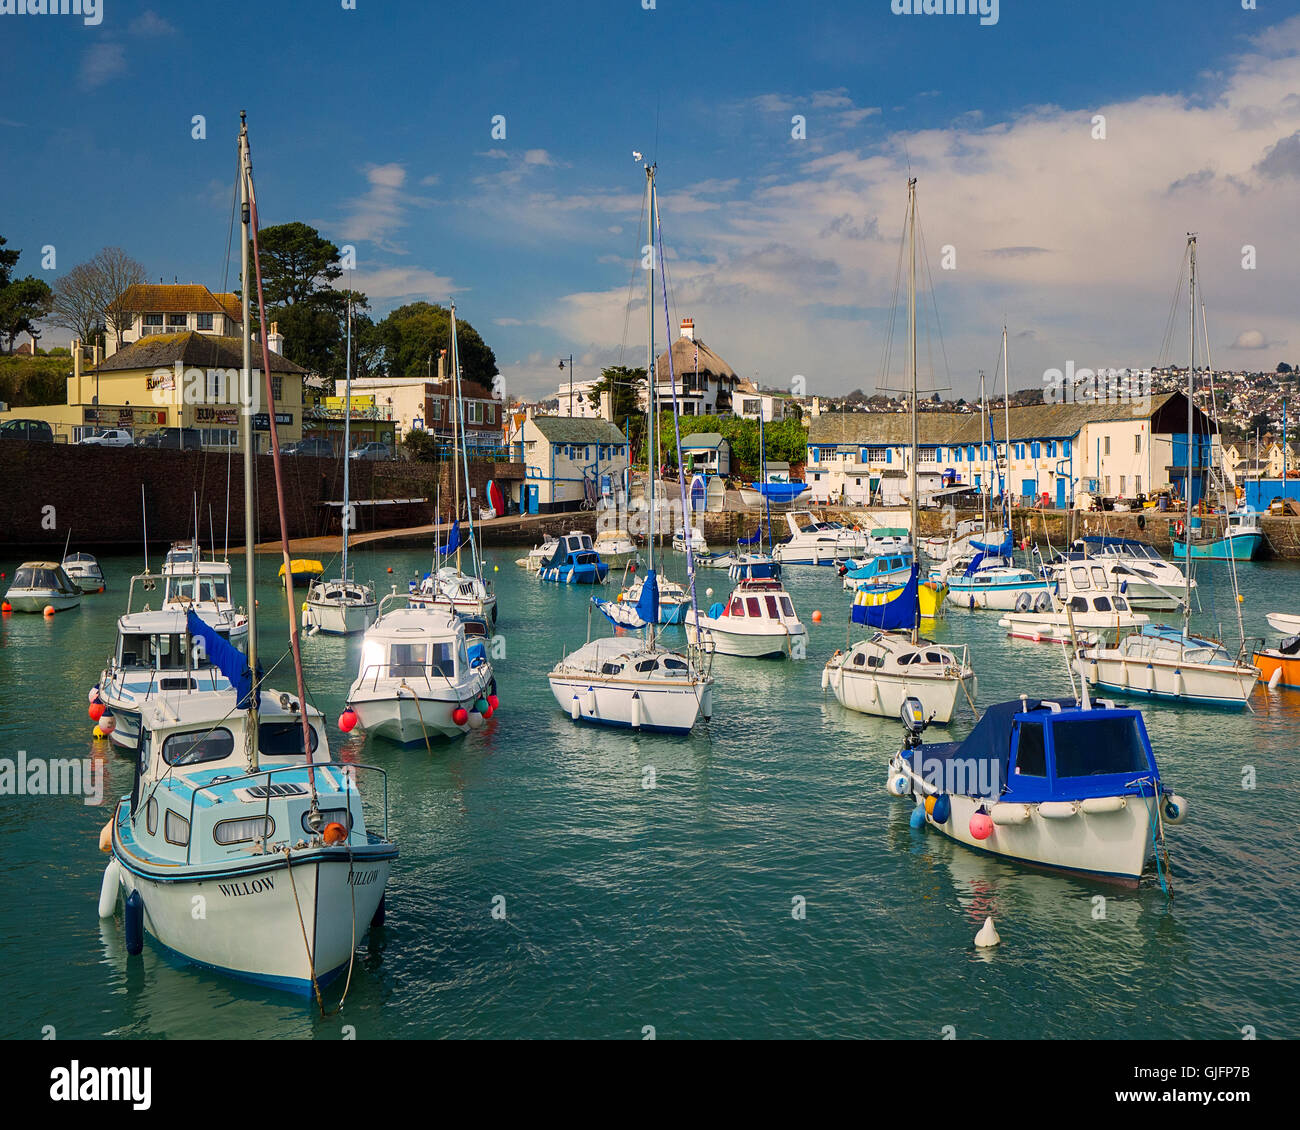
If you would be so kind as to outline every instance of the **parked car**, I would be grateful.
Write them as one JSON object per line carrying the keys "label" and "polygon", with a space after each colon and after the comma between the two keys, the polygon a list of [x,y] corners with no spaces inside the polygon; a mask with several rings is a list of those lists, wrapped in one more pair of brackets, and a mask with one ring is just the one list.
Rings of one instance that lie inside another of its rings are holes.
{"label": "parked car", "polygon": [[358,446],[349,453],[349,458],[357,460],[371,460],[376,461],[392,459],[392,451],[388,444],[377,441]]}
{"label": "parked car", "polygon": [[134,439],[130,431],[123,429],[108,429],[97,435],[89,435],[84,437],[79,441],[79,445],[118,447],[126,447],[134,445]]}
{"label": "parked car", "polygon": [[180,450],[200,450],[202,445],[201,431],[197,428],[163,427],[145,436],[136,442],[138,447]]}
{"label": "parked car", "polygon": [[281,453],[285,455],[302,455],[326,458],[332,458],[335,454],[333,447],[329,441],[322,437],[313,436],[302,439],[299,443],[286,446],[281,449]]}
{"label": "parked car", "polygon": [[0,440],[22,440],[30,442],[43,442],[54,443],[54,438],[52,428],[47,422],[33,419],[13,419],[0,424]]}

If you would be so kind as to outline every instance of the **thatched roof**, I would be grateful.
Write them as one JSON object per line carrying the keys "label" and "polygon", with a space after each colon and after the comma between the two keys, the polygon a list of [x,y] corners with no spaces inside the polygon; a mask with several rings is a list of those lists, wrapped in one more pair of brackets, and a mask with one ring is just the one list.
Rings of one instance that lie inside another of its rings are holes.
{"label": "thatched roof", "polygon": [[[702,340],[679,337],[671,345],[672,365],[679,384],[684,373],[696,371],[696,351],[698,347],[698,371],[702,374],[737,382],[739,377],[728,363],[707,346]],[[656,360],[656,381],[667,383],[669,379],[669,351],[663,351]]]}

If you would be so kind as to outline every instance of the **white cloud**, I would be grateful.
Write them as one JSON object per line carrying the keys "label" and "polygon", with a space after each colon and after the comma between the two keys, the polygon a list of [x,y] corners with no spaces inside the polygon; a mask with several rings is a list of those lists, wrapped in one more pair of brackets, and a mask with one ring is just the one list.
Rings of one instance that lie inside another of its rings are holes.
{"label": "white cloud", "polygon": [[129,32],[133,35],[142,36],[162,36],[176,34],[177,30],[175,26],[152,10],[146,10],[131,21],[128,28]]}
{"label": "white cloud", "polygon": [[407,223],[407,212],[411,207],[426,205],[429,200],[404,192],[407,176],[405,167],[397,162],[367,166],[363,169],[369,186],[366,192],[350,203],[341,228],[343,237],[348,240],[373,242],[380,250],[395,254],[405,254],[407,249],[390,238]]}
{"label": "white cloud", "polygon": [[125,50],[121,44],[110,41],[102,41],[92,44],[83,54],[79,78],[82,86],[93,89],[126,72],[127,68]]}
{"label": "white cloud", "polygon": [[466,288],[455,286],[451,278],[423,268],[383,266],[369,269],[357,269],[348,280],[340,279],[336,285],[342,286],[346,282],[349,289],[357,290],[367,295],[373,307],[391,306],[394,299],[422,299],[435,302],[444,301],[453,290],[463,292]]}
{"label": "white cloud", "polygon": [[1232,346],[1233,349],[1255,350],[1269,348],[1270,343],[1265,335],[1260,330],[1249,330],[1239,333]]}

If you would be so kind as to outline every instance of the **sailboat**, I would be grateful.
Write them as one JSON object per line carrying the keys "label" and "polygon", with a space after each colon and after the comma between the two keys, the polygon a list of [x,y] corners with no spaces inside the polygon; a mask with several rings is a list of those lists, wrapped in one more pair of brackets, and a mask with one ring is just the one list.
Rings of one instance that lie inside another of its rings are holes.
{"label": "sailboat", "polygon": [[379,615],[373,584],[360,584],[350,576],[348,564],[349,535],[353,522],[350,495],[350,449],[352,305],[349,296],[347,308],[344,462],[344,495],[342,515],[342,552],[340,574],[336,579],[312,583],[303,610],[303,625],[312,635],[319,631],[328,634],[349,635],[365,631]]}
{"label": "sailboat", "polygon": [[[409,605],[414,608],[442,609],[452,613],[487,617],[494,625],[497,618],[497,599],[490,582],[485,579],[474,527],[473,503],[469,497],[469,468],[461,390],[455,302],[450,305],[452,378],[453,382],[453,450],[452,477],[454,485],[454,522],[448,544],[441,552],[448,558],[454,551],[456,564],[439,566],[435,559],[434,569],[411,589]],[[466,488],[467,536],[462,535],[460,527],[461,498],[460,489],[462,474]],[[462,570],[462,549],[468,541],[473,572],[467,573]],[[460,468],[455,467],[459,455]]]}
{"label": "sailboat", "polygon": [[[358,785],[363,774],[384,772],[361,764],[330,762],[322,716],[307,700],[290,578],[285,580],[291,654],[297,682],[294,694],[264,688],[258,660],[252,413],[241,415],[245,494],[245,557],[250,619],[247,656],[189,609],[185,627],[232,684],[229,689],[192,692],[178,704],[154,698],[142,709],[139,754],[134,763],[132,786],[101,833],[101,847],[111,852],[98,899],[100,917],[112,917],[122,894],[128,954],[139,954],[146,930],[164,948],[194,964],[274,987],[314,996],[323,1009],[321,988],[341,973],[350,978],[357,944],[370,926],[382,920],[384,894],[397,847],[387,839],[386,783],[368,807],[383,814],[379,827],[371,827]],[[253,240],[265,388],[284,563],[290,562],[284,496],[257,243],[258,219],[246,129],[242,114],[239,141],[243,233],[244,405],[252,400],[249,243]]]}
{"label": "sailboat", "polygon": [[1193,504],[1194,392],[1196,333],[1196,236],[1190,233],[1186,242],[1189,267],[1189,355],[1187,400],[1186,483],[1186,520],[1184,524],[1188,558],[1180,626],[1147,625],[1110,646],[1096,645],[1079,650],[1077,663],[1084,678],[1092,685],[1123,693],[1178,700],[1203,705],[1244,707],[1261,673],[1254,665],[1244,662],[1244,632],[1241,652],[1234,657],[1220,641],[1190,632],[1192,555],[1190,549]]}
{"label": "sailboat", "polygon": [[[648,508],[647,569],[636,585],[636,599],[630,600],[626,592],[615,602],[593,598],[592,608],[605,614],[617,628],[643,632],[640,637],[623,633],[591,640],[563,657],[547,676],[556,702],[576,722],[687,734],[701,716],[707,721],[712,716],[712,676],[690,657],[660,646],[657,637],[660,591],[655,565],[655,454],[658,450],[654,362],[655,269],[652,257],[648,283],[648,337],[647,392]],[[655,165],[645,165],[649,246],[662,252],[662,236],[656,241]]]}
{"label": "sailboat", "polygon": [[[878,716],[896,716],[905,700],[916,697],[923,705],[927,716],[944,725],[951,719],[961,691],[973,702],[976,683],[966,647],[953,648],[922,639],[919,633],[922,589],[914,557],[908,580],[902,587],[864,588],[855,593],[850,621],[879,628],[871,637],[834,654],[823,668],[822,689],[830,689],[843,707]],[[919,530],[917,472],[919,448],[916,301],[916,178],[908,180],[909,309],[909,349],[907,357],[911,383],[910,530]],[[927,601],[933,611],[943,600],[943,585],[927,585]]]}

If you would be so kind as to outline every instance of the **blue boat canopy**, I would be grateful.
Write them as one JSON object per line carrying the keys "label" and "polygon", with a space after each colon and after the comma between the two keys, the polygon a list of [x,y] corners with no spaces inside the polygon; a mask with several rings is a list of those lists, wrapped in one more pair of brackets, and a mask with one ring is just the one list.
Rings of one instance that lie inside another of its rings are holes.
{"label": "blue boat canopy", "polygon": [[207,656],[229,681],[236,691],[236,705],[239,710],[248,709],[252,703],[252,672],[249,666],[247,656],[192,611],[187,609],[187,630],[192,637],[202,639]]}

